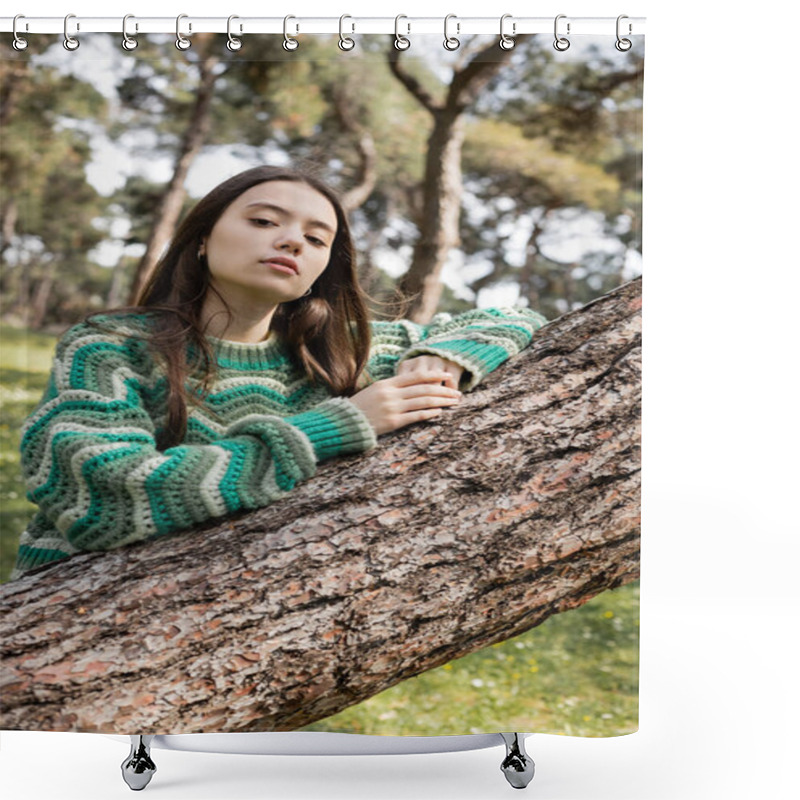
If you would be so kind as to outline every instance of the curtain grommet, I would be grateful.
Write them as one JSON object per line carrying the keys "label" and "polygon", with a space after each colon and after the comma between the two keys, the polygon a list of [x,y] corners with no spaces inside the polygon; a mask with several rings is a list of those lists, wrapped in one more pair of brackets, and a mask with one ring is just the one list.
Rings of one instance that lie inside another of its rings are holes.
{"label": "curtain grommet", "polygon": [[[631,49],[632,43],[630,39],[622,38],[620,34],[620,22],[624,19],[629,19],[628,15],[621,15],[617,17],[616,26],[616,37],[615,48],[621,52],[626,52]],[[632,31],[632,26],[630,22],[628,24],[628,35],[631,35]]]}
{"label": "curtain grommet", "polygon": [[[180,24],[182,19],[188,18],[188,14],[179,14],[176,20],[176,38],[175,45],[178,50],[183,51],[188,50],[191,46],[191,41],[182,34],[180,30]],[[191,23],[189,26],[189,30],[191,33]]]}
{"label": "curtain grommet", "polygon": [[[563,52],[569,49],[571,42],[565,37],[559,35],[558,28],[559,19],[566,19],[568,15],[560,14],[555,17],[554,26],[554,35],[555,39],[553,45],[556,50],[560,52]],[[571,26],[569,22],[567,22],[567,34],[571,34]]]}
{"label": "curtain grommet", "polygon": [[[127,24],[129,19],[135,19],[134,15],[128,14],[123,17],[122,28],[122,37],[121,45],[123,49],[129,52],[135,50],[138,46],[138,40],[134,37],[130,36],[127,31]],[[135,30],[138,31],[138,23],[135,23]]]}
{"label": "curtain grommet", "polygon": [[[240,18],[235,15],[228,16],[227,27],[227,37],[226,47],[231,52],[237,52],[242,48],[243,44],[241,39],[233,36],[231,28],[232,21]],[[240,24],[240,34],[242,31],[242,27]]]}
{"label": "curtain grommet", "polygon": [[505,33],[504,28],[505,19],[512,19],[512,14],[505,14],[501,16],[500,25],[500,34],[499,47],[503,50],[507,51],[513,49],[516,43],[514,37],[516,34],[516,23],[512,21],[512,32],[510,36]]}
{"label": "curtain grommet", "polygon": [[[293,20],[297,18],[291,14],[284,17],[283,32],[284,37],[283,46],[284,50],[291,52],[295,50],[299,47],[299,43],[297,39],[289,35],[288,30],[288,24],[289,20]],[[299,26],[296,24],[296,32],[299,32]]]}
{"label": "curtain grommet", "polygon": [[[338,47],[343,51],[347,52],[353,50],[355,46],[355,40],[350,36],[345,36],[343,32],[343,24],[345,19],[352,19],[352,16],[345,14],[340,17],[339,24],[339,36]],[[351,33],[355,33],[355,24],[351,22]]]}
{"label": "curtain grommet", "polygon": [[[444,24],[444,40],[443,44],[444,48],[451,52],[457,50],[460,46],[460,40],[455,36],[449,36],[448,32],[449,20],[458,18],[455,14],[449,14],[445,17]],[[456,21],[456,34],[460,34],[460,22]]]}
{"label": "curtain grommet", "polygon": [[[401,36],[399,33],[399,21],[402,19],[407,19],[407,15],[398,15],[395,19],[395,34],[394,47],[399,51],[403,51],[409,49],[411,45],[410,39],[406,36]],[[407,33],[410,33],[410,23],[407,23]]]}
{"label": "curtain grommet", "polygon": [[[12,29],[13,35],[12,48],[19,52],[24,51],[29,45],[28,41],[20,36],[17,29],[18,20],[27,18],[22,14],[14,16],[13,21]],[[25,26],[27,32],[27,22]]]}
{"label": "curtain grommet", "polygon": [[[80,44],[79,40],[77,38],[70,35],[68,30],[69,20],[75,18],[76,14],[66,14],[64,21],[64,34],[63,47],[68,51],[73,52],[79,48]],[[80,31],[79,23],[76,23],[76,31]]]}

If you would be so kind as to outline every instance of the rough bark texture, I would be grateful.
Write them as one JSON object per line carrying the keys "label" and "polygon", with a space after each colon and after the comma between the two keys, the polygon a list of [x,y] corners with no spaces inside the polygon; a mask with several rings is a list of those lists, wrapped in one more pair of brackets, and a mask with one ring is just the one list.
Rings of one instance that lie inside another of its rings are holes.
{"label": "rough bark texture", "polygon": [[384,438],[373,453],[326,463],[314,478],[271,507],[201,529],[107,553],[80,555],[0,588],[4,611],[0,631],[3,647],[1,726],[12,729],[155,733],[291,730],[332,714],[419,673],[532,628],[551,615],[578,606],[600,592],[639,577],[640,281],[636,280],[541,329],[530,348],[499,369],[442,420],[411,427]]}

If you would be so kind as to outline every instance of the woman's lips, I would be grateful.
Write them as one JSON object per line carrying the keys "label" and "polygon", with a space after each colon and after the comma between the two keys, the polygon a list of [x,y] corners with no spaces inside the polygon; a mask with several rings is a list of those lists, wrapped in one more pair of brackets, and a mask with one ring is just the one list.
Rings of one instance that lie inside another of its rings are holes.
{"label": "woman's lips", "polygon": [[277,271],[292,275],[299,274],[299,271],[296,264],[293,260],[282,258],[277,258],[275,259],[266,259],[261,262],[274,269]]}

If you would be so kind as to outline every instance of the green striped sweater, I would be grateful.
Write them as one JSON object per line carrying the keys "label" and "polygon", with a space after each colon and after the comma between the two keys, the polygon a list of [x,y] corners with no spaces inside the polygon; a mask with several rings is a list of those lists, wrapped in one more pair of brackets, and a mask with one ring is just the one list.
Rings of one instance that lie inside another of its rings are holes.
{"label": "green striped sweater", "polygon": [[[82,551],[108,549],[186,529],[213,518],[266,506],[315,473],[316,463],[335,456],[366,451],[377,445],[374,430],[364,415],[347,398],[333,397],[324,386],[312,383],[276,337],[252,345],[210,338],[218,362],[217,378],[202,407],[190,406],[186,438],[181,444],[161,451],[156,448],[156,434],[166,419],[166,380],[142,334],[146,315],[102,316],[103,331],[84,322],[68,330],[58,343],[48,389],[23,426],[21,447],[23,472],[30,500],[39,508],[22,536],[12,578]],[[393,376],[400,361],[424,354],[438,355],[465,367],[461,388],[468,391],[497,366],[524,348],[546,319],[527,308],[475,310],[455,316],[440,314],[427,327],[406,321],[372,323],[372,344],[366,372],[368,383]]]}

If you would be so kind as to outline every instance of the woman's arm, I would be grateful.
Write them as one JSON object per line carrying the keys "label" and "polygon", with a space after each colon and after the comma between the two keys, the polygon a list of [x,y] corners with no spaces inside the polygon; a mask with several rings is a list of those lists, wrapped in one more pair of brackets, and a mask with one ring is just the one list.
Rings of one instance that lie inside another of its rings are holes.
{"label": "woman's arm", "polygon": [[[373,324],[373,342],[368,372],[374,380],[390,374],[411,374],[416,368],[415,359],[423,356],[436,357],[455,366],[448,369],[454,376],[461,367],[460,388],[464,391],[472,389],[488,374],[509,358],[517,354],[529,344],[535,331],[548,322],[542,315],[529,309],[512,307],[475,310],[458,315],[440,314],[428,325],[421,325],[405,320],[394,322],[378,322]],[[432,368],[436,362],[426,362],[425,368]]]}
{"label": "woman's arm", "polygon": [[150,416],[146,399],[159,378],[145,355],[142,340],[109,336],[87,326],[76,326],[62,340],[57,349],[49,388],[42,401],[25,423],[21,445],[23,470],[29,497],[61,535],[78,550],[108,549],[175,531],[233,512],[265,506],[314,474],[317,462],[336,455],[367,450],[375,445],[375,433],[363,414],[345,398],[333,398],[304,413],[286,417],[254,414],[234,422],[216,442],[200,445],[186,444],[159,451],[155,445],[155,420]]}

